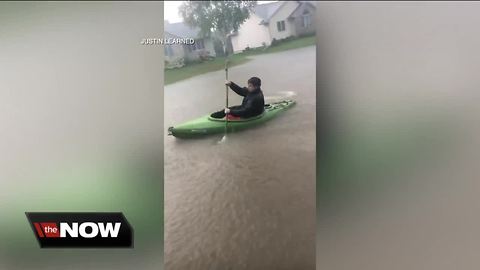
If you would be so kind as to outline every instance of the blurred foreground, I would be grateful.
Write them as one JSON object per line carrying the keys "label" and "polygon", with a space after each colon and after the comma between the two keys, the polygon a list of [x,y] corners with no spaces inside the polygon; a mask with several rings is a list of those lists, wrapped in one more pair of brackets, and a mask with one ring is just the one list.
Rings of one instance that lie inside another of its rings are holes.
{"label": "blurred foreground", "polygon": [[317,69],[319,121],[317,152],[317,269],[423,269],[476,269],[480,268],[478,232],[480,226],[478,164],[480,140],[479,82],[480,58],[478,52],[480,41],[478,34],[480,3],[426,2],[320,2],[318,6],[318,65]]}
{"label": "blurred foreground", "polygon": [[[163,213],[162,84],[161,48],[140,46],[141,39],[152,35],[160,36],[162,27],[162,3],[107,2],[102,3],[30,2],[1,2],[0,8],[0,127],[1,132],[0,153],[0,269],[161,269],[163,265]],[[26,211],[122,211],[134,229],[135,249],[40,249],[24,213]]]}

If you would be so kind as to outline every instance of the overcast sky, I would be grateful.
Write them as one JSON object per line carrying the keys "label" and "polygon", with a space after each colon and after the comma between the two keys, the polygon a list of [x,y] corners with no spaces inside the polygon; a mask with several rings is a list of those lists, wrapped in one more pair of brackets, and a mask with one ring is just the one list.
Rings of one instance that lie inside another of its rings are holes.
{"label": "overcast sky", "polygon": [[[182,19],[178,14],[178,7],[185,1],[164,1],[164,20],[168,20],[171,23],[178,22],[182,21]],[[266,3],[271,2],[277,2],[275,1],[257,1],[258,4]]]}

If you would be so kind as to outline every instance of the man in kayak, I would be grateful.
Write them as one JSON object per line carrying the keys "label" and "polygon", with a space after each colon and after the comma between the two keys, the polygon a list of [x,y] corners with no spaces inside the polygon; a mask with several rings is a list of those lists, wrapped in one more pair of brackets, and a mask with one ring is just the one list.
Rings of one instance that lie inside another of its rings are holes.
{"label": "man in kayak", "polygon": [[225,84],[227,85],[235,92],[239,95],[244,97],[241,105],[237,106],[233,106],[212,114],[212,117],[217,118],[223,118],[226,114],[234,117],[247,118],[253,117],[262,114],[264,110],[264,98],[262,90],[260,88],[261,84],[261,80],[257,77],[253,77],[248,80],[248,87],[241,87],[231,81],[226,81]]}

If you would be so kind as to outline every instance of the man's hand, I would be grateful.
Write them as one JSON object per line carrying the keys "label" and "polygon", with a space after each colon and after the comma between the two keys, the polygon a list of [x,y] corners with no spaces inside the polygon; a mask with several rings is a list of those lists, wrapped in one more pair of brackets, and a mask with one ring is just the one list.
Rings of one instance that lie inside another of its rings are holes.
{"label": "man's hand", "polygon": [[230,86],[232,82],[227,80],[226,79],[225,84],[228,86]]}
{"label": "man's hand", "polygon": [[230,113],[230,109],[229,108],[225,108],[224,112],[226,113],[224,114],[229,114]]}

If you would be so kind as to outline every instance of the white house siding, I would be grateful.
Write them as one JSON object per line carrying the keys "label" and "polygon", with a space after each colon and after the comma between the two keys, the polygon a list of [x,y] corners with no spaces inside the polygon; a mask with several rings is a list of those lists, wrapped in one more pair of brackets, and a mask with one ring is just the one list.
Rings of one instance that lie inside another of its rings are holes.
{"label": "white house siding", "polygon": [[252,13],[248,19],[241,25],[236,35],[231,37],[232,46],[235,53],[241,52],[247,47],[254,48],[263,46],[264,42],[268,47],[271,42],[271,38],[267,27],[263,25],[259,25],[261,18],[256,15]]}
{"label": "white house siding", "polygon": [[[290,14],[298,7],[299,3],[296,1],[289,1],[284,3],[274,15],[270,18],[268,27],[269,29],[270,35],[272,39],[274,38],[278,40],[281,39],[286,38],[290,36],[295,36],[295,26],[293,21],[287,19]],[[277,26],[277,21],[285,21],[285,30],[280,32],[278,31]]]}

